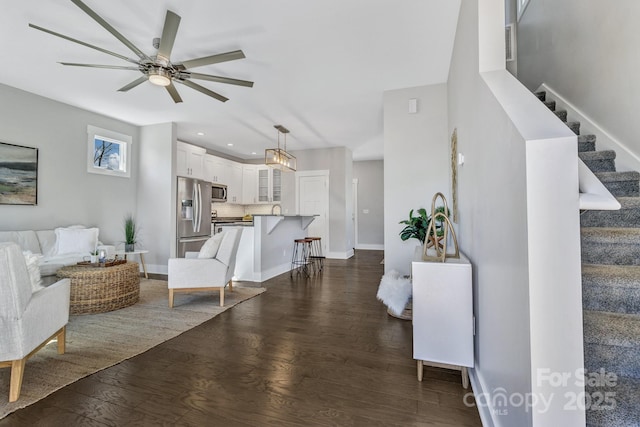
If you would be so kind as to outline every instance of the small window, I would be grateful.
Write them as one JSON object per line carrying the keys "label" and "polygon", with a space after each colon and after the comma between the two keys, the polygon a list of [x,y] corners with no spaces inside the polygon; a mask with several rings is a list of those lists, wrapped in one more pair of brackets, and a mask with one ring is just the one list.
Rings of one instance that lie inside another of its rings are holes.
{"label": "small window", "polygon": [[125,177],[130,177],[130,158],[132,138],[130,136],[92,126],[88,126],[87,171],[91,173],[102,174]]}

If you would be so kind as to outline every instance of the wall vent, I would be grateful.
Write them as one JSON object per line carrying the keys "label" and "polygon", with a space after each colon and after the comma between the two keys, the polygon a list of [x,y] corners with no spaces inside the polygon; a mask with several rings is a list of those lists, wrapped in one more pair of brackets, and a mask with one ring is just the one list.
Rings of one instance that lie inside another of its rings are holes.
{"label": "wall vent", "polygon": [[515,24],[510,24],[505,27],[505,45],[506,61],[514,61],[516,58],[515,49],[516,51]]}

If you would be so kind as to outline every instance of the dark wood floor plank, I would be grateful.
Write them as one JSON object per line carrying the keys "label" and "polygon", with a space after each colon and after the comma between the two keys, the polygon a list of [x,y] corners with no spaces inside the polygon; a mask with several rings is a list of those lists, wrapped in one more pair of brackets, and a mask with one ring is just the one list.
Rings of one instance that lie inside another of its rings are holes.
{"label": "dark wood floor plank", "polygon": [[58,425],[99,425],[258,426],[481,426],[477,410],[466,406],[462,399],[468,391],[461,387],[459,372],[425,366],[423,383],[416,380],[416,364],[412,357],[412,323],[388,316],[384,307],[375,297],[383,269],[380,251],[358,251],[351,260],[327,260],[323,272],[309,279],[301,275],[281,275],[262,284],[268,291],[233,308],[171,340],[135,357],[83,379],[40,401],[1,420],[0,425],[44,425],[45,419],[59,421]]}

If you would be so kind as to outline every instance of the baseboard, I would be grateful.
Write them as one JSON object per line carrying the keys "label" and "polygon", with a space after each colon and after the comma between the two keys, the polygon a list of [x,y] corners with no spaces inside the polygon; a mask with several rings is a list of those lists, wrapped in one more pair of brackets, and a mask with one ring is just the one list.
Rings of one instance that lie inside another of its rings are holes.
{"label": "baseboard", "polygon": [[326,258],[331,259],[348,259],[354,256],[354,251],[352,248],[351,250],[344,252],[328,252],[326,256]]}
{"label": "baseboard", "polygon": [[[149,275],[155,274],[156,275],[162,275],[167,276],[168,274],[168,264],[163,265],[151,264],[146,264],[147,271]],[[141,263],[139,263],[140,265],[140,269],[141,273],[143,271]]]}
{"label": "baseboard", "polygon": [[281,274],[289,272],[291,268],[291,263],[285,263],[287,264],[282,264],[271,268],[265,271],[261,274],[259,274],[259,282],[265,281],[277,276]]}
{"label": "baseboard", "polygon": [[384,244],[357,244],[355,249],[358,250],[384,250]]}
{"label": "baseboard", "polygon": [[[485,396],[483,401],[491,403],[492,399],[488,398],[490,395],[485,392],[480,379],[476,368],[471,368],[468,370],[472,390],[477,400],[477,396]],[[487,404],[479,405],[475,404],[478,411],[481,421],[483,427],[493,427],[497,425],[493,417],[493,411]]]}

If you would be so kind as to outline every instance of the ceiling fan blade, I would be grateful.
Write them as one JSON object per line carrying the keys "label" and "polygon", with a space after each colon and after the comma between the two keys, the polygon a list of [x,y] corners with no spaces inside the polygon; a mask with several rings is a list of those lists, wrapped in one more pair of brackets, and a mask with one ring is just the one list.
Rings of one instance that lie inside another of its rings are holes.
{"label": "ceiling fan blade", "polygon": [[160,41],[158,53],[157,55],[169,61],[171,53],[175,40],[180,22],[181,18],[180,16],[171,11],[167,10],[163,31]]}
{"label": "ceiling fan blade", "polygon": [[117,90],[121,92],[126,92],[135,87],[143,83],[148,80],[147,76],[143,76],[126,85],[119,89]]}
{"label": "ceiling fan blade", "polygon": [[139,63],[135,60],[99,47],[90,44],[61,34],[47,29],[30,23],[29,26],[30,27],[44,32],[61,38],[99,51],[116,57],[124,60],[136,64]]}
{"label": "ceiling fan blade", "polygon": [[165,87],[175,103],[179,103],[183,102],[183,101],[173,83],[172,83]]}
{"label": "ceiling fan blade", "polygon": [[193,82],[189,80],[173,80],[200,92],[216,99],[222,102],[225,102],[229,99],[225,97],[204,87]]}
{"label": "ceiling fan blade", "polygon": [[61,64],[67,66],[85,67],[96,68],[110,69],[129,70],[140,71],[139,67],[121,66],[104,65],[94,64],[73,63],[63,62],[58,62]]}
{"label": "ceiling fan blade", "polygon": [[141,59],[151,61],[151,59],[121,34],[107,22],[95,12],[80,0],[71,0],[72,2],[113,35],[124,44],[131,50]]}
{"label": "ceiling fan blade", "polygon": [[235,51],[213,55],[209,56],[185,61],[178,65],[182,65],[186,69],[194,68],[207,65],[241,59],[245,58],[245,56],[241,49]]}
{"label": "ceiling fan blade", "polygon": [[254,82],[250,81],[229,78],[198,73],[189,73],[190,78],[211,81],[248,87],[253,87]]}

